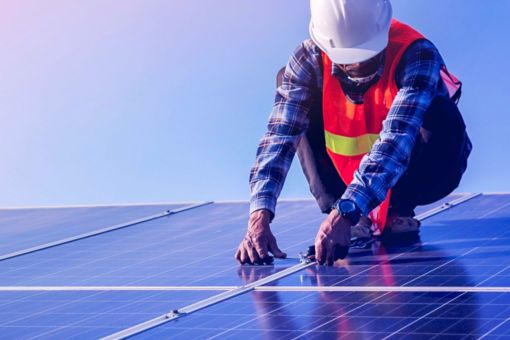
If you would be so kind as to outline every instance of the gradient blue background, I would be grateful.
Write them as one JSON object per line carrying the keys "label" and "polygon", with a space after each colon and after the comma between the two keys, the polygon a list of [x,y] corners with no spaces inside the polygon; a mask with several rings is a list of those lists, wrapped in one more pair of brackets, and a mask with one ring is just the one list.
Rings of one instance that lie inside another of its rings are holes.
{"label": "gradient blue background", "polygon": [[[117,203],[194,200],[249,199],[248,175],[273,102],[275,72],[284,65],[296,45],[308,36],[309,6],[307,0],[220,0],[180,1],[164,0],[12,1],[1,0],[0,5],[0,178],[2,189],[0,206]],[[508,111],[509,89],[510,1],[440,0],[393,0],[394,16],[416,27],[437,45],[449,67],[465,84],[461,106],[475,149],[460,191],[510,191],[508,140],[510,121]],[[295,161],[282,194],[284,198],[309,196],[306,183]]]}

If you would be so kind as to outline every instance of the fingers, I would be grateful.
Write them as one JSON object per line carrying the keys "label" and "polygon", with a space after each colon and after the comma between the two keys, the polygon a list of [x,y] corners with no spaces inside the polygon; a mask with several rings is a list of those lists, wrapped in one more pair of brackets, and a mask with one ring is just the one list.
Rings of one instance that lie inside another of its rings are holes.
{"label": "fingers", "polygon": [[350,243],[351,224],[348,220],[333,214],[332,214],[321,224],[315,240],[316,254],[316,259],[319,265],[327,264],[329,266],[333,265],[336,260],[343,259],[346,257],[349,249]]}
{"label": "fingers", "polygon": [[239,261],[240,262],[241,262],[240,259],[241,250],[239,246],[238,248],[235,255],[235,259]]}
{"label": "fingers", "polygon": [[349,247],[337,245],[335,245],[334,250],[334,260],[343,259],[347,256],[349,249]]}
{"label": "fingers", "polygon": [[[248,230],[240,246],[236,253],[235,258],[242,264],[272,264],[274,260],[274,257],[285,259],[288,255],[280,250],[277,244],[276,239],[269,228],[269,222],[264,220],[256,220],[260,216],[253,212],[253,217],[254,221],[250,220]],[[275,256],[270,256],[270,253]]]}
{"label": "fingers", "polygon": [[325,263],[326,259],[326,248],[324,244],[320,241],[316,241],[315,246],[316,255],[315,253],[316,259],[319,265],[323,265]]}
{"label": "fingers", "polygon": [[322,266],[325,262],[329,266],[333,266],[334,262],[340,259],[344,259],[348,253],[349,247],[338,245],[340,244],[330,245],[322,243],[316,244],[317,252],[316,258],[318,263]]}
{"label": "fingers", "polygon": [[255,256],[258,257],[258,262],[254,262],[254,263],[261,264],[272,264],[274,259],[273,258],[273,257],[269,255],[268,244],[266,237],[255,237],[257,238],[252,238],[254,247]]}
{"label": "fingers", "polygon": [[336,244],[332,242],[326,238],[320,237],[315,244],[315,257],[319,265],[325,264],[329,266],[332,266],[336,260],[343,259],[347,256],[349,248],[347,245],[347,247],[336,243]]}
{"label": "fingers", "polygon": [[274,260],[272,256],[269,256],[268,248],[266,244],[267,243],[262,240],[257,241],[259,242],[256,241],[254,250],[255,256],[259,258],[258,262],[254,262],[254,263],[261,264],[273,264],[273,260]]}
{"label": "fingers", "polygon": [[247,241],[246,244],[246,249],[250,260],[250,264],[262,264],[262,262],[257,252],[253,246],[251,241]]}
{"label": "fingers", "polygon": [[272,264],[274,260],[272,256],[269,255],[267,247],[267,242],[264,242],[263,239],[259,238],[256,239],[247,235],[243,240],[236,253],[235,257],[240,264]]}
{"label": "fingers", "polygon": [[240,263],[243,264],[250,263],[249,257],[247,252],[245,248],[246,247],[242,247],[240,251]]}
{"label": "fingers", "polygon": [[264,239],[260,238],[255,238],[253,241],[255,249],[258,255],[261,259],[265,259],[265,258],[269,257],[267,243]]}
{"label": "fingers", "polygon": [[272,265],[274,261],[274,257],[272,256],[267,256],[266,258],[262,259],[263,264],[270,265]]}
{"label": "fingers", "polygon": [[333,256],[331,255],[333,254],[328,254],[327,258],[327,262],[326,262],[328,266],[333,266],[333,265],[335,261]]}
{"label": "fingers", "polygon": [[328,243],[325,248],[326,248],[326,263],[328,266],[332,266],[334,263],[336,259],[335,259],[333,250],[334,246],[331,242],[328,242]]}
{"label": "fingers", "polygon": [[237,253],[236,251],[235,257],[241,265],[242,264],[247,263],[247,262],[249,258],[244,247],[244,241],[238,248]]}
{"label": "fingers", "polygon": [[273,255],[277,258],[283,259],[287,257],[287,254],[281,251],[278,246],[276,240],[276,238],[272,237],[270,240],[269,245],[269,249]]}

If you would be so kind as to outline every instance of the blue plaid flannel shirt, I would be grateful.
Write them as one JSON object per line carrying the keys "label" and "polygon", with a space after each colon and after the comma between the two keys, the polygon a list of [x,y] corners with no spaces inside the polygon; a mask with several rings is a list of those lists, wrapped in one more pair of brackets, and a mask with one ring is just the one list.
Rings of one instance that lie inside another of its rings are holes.
{"label": "blue plaid flannel shirt", "polygon": [[[440,79],[440,69],[444,64],[443,60],[435,46],[427,40],[419,40],[411,45],[404,54],[398,66],[395,78],[399,91],[384,123],[379,139],[364,158],[342,197],[353,200],[366,215],[384,200],[389,189],[393,187],[407,168],[413,146],[425,113],[435,95],[447,95],[447,91]],[[250,213],[265,208],[274,214],[278,196],[281,191],[301,136],[305,133],[308,125],[308,114],[315,96],[321,95],[322,89],[322,63],[321,50],[309,39],[299,45],[290,58],[285,70],[282,84],[277,90],[273,107],[265,135],[261,139],[257,152],[256,161],[250,172],[250,186],[251,190]],[[333,67],[333,74],[339,78],[347,96],[355,102],[361,101],[367,87],[350,81],[337,67]],[[382,65],[374,82],[379,79],[384,66]]]}

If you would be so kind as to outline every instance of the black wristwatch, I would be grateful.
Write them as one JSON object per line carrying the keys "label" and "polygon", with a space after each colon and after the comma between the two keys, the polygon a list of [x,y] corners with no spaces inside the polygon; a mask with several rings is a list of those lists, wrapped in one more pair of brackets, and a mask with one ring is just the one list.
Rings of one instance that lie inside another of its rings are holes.
{"label": "black wristwatch", "polygon": [[334,204],[334,208],[338,211],[341,216],[351,221],[352,225],[356,225],[358,223],[361,216],[361,212],[357,205],[351,200],[345,199],[340,199]]}

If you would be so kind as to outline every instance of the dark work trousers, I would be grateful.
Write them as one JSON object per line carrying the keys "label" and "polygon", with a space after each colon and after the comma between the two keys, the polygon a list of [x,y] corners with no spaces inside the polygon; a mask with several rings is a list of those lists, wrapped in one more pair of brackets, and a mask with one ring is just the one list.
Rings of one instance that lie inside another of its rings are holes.
{"label": "dark work trousers", "polygon": [[[467,135],[464,122],[457,107],[450,98],[437,96],[433,101],[425,114],[421,131],[415,143],[407,170],[392,189],[392,194],[390,204],[390,212],[395,212],[402,216],[414,216],[414,207],[432,203],[448,195],[458,186],[467,165],[467,159],[471,150],[471,143]],[[311,191],[323,212],[328,213],[334,203],[346,189],[346,185],[341,180],[326,152],[321,104],[323,100],[317,100],[316,104],[310,113],[310,126],[298,146],[297,153],[304,173],[309,183]]]}

